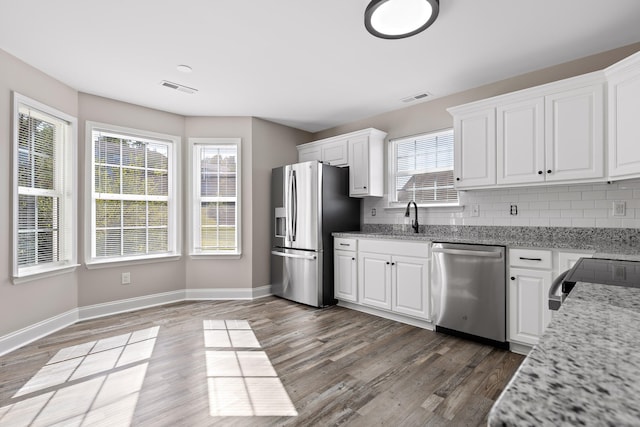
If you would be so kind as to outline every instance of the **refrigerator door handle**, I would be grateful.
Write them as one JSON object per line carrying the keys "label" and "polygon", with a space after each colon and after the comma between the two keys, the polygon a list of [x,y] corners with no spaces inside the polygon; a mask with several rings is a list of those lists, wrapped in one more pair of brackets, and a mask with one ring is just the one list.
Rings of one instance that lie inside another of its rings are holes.
{"label": "refrigerator door handle", "polygon": [[297,204],[298,200],[297,191],[297,179],[295,169],[292,173],[292,212],[293,210],[292,217],[292,233],[291,240],[296,242],[297,228],[297,212],[298,208]]}
{"label": "refrigerator door handle", "polygon": [[291,200],[292,190],[292,170],[287,170],[285,193],[285,202],[286,220],[285,241],[291,241],[292,219],[292,204]]}
{"label": "refrigerator door handle", "polygon": [[274,255],[283,257],[288,258],[295,258],[311,260],[316,260],[318,256],[314,255],[304,255],[290,254],[282,252],[276,251],[271,251],[271,254]]}

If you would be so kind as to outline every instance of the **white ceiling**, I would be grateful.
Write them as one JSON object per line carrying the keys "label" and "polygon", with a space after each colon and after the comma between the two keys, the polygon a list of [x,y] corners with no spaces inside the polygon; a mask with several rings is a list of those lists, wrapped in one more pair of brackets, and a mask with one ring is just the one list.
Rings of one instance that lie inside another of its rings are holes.
{"label": "white ceiling", "polygon": [[[397,40],[376,39],[364,29],[363,14],[369,0],[64,0],[0,0],[0,48],[80,91],[184,115],[255,116],[313,132],[407,106],[400,99],[427,91],[435,98],[639,41],[640,37],[640,0],[441,0],[440,16],[432,27],[412,38]],[[198,94],[187,94],[162,87],[159,83],[164,79],[199,89]],[[177,64],[187,64],[194,68],[190,75],[176,71]]]}

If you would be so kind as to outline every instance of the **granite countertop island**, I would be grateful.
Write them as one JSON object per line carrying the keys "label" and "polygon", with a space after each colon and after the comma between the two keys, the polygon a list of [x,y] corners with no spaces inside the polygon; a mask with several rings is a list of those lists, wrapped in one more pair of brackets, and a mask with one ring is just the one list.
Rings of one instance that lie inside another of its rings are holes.
{"label": "granite countertop island", "polygon": [[552,321],[538,344],[529,354],[490,412],[489,426],[574,426],[578,425],[595,426],[639,426],[640,420],[640,289],[578,282]]}

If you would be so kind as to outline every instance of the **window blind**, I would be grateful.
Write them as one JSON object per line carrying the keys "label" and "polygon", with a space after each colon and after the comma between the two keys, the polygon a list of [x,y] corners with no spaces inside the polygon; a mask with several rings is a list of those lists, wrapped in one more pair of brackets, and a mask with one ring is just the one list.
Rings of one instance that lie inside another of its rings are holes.
{"label": "window blind", "polygon": [[453,164],[453,130],[426,134],[408,138],[404,138],[393,141],[394,172],[393,183],[393,201],[400,203],[407,203],[412,200],[421,204],[457,202],[458,198],[454,187]]}
{"label": "window blind", "polygon": [[171,143],[167,141],[153,140],[99,130],[92,130],[94,155],[94,206],[95,218],[93,226],[93,257],[98,258],[126,257],[170,253],[170,220],[169,216],[170,186]]}
{"label": "window blind", "polygon": [[63,155],[63,145],[66,127],[70,124],[57,118],[24,105],[18,108],[17,118],[18,122],[17,145],[18,168],[17,173],[18,190],[17,213],[18,218],[17,259],[18,268],[58,262],[66,259],[68,254],[66,249],[71,231],[61,219],[61,210],[64,196],[65,183]]}
{"label": "window blind", "polygon": [[214,143],[202,143],[194,145],[194,155],[196,167],[194,173],[194,177],[196,197],[196,214],[194,218],[194,245],[193,252],[198,253],[239,253],[239,214],[238,203],[239,199],[238,170],[239,152],[237,143],[218,144]]}

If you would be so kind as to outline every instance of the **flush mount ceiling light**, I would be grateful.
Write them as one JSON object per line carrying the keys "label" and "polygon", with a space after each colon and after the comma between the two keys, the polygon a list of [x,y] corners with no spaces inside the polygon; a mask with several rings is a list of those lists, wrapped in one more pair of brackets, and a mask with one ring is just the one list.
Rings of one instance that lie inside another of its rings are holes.
{"label": "flush mount ceiling light", "polygon": [[370,33],[377,37],[388,39],[398,39],[412,36],[421,32],[427,28],[434,22],[438,15],[439,11],[439,0],[372,0],[367,7],[365,11],[365,26]]}
{"label": "flush mount ceiling light", "polygon": [[187,65],[181,64],[176,67],[178,71],[185,73],[190,73],[192,72],[192,68],[191,67]]}

